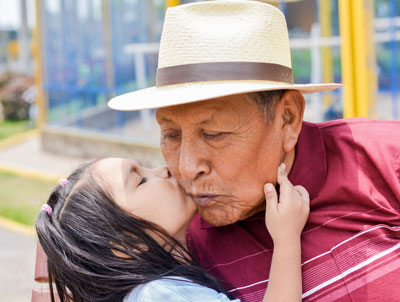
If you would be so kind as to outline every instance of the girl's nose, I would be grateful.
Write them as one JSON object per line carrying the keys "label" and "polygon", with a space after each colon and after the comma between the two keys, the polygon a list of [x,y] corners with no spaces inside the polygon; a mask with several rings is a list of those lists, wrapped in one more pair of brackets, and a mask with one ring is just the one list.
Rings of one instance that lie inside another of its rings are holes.
{"label": "girl's nose", "polygon": [[167,166],[163,166],[158,168],[157,168],[153,170],[155,175],[158,177],[164,178],[167,179],[171,177],[172,175],[168,167]]}

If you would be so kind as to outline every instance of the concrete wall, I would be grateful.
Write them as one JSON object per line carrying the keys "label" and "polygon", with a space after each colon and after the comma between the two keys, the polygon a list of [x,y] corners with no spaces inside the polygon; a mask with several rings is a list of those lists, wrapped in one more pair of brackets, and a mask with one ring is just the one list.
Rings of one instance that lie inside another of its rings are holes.
{"label": "concrete wall", "polygon": [[158,143],[153,140],[148,141],[138,138],[130,138],[129,140],[125,137],[119,137],[115,135],[111,135],[88,131],[76,130],[70,128],[51,126],[46,126],[41,132],[41,144],[44,151],[87,159],[91,158],[106,157],[121,157],[130,158],[138,160],[144,165],[150,167],[156,167],[165,164],[160,151]]}

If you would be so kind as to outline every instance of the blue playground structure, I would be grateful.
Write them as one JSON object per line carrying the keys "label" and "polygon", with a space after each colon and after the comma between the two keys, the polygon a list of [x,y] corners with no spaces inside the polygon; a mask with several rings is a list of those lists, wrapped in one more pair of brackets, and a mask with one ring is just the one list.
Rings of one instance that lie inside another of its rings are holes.
{"label": "blue playground structure", "polygon": [[[45,125],[101,132],[129,137],[134,137],[132,129],[139,127],[138,135],[157,139],[152,133],[154,121],[151,117],[153,111],[133,112],[115,112],[108,109],[106,103],[111,96],[154,85],[158,46],[166,6],[169,2],[186,3],[195,1],[133,0],[45,0],[36,2],[39,3],[42,79],[46,111]],[[342,55],[343,37],[339,27],[340,21],[340,1],[329,0],[288,2],[281,0],[272,1],[285,13],[288,21],[292,52],[292,61],[296,83],[333,81],[342,82]],[[398,97],[399,87],[399,57],[398,46],[400,38],[400,9],[395,0],[370,0],[374,4],[375,24],[373,41],[375,41],[377,97],[378,114],[371,109],[372,117],[391,119],[399,119]],[[305,118],[314,121],[338,118],[343,117],[343,92],[339,90],[334,92],[305,97],[308,104]],[[296,22],[296,14],[303,9],[307,12],[307,18]]]}

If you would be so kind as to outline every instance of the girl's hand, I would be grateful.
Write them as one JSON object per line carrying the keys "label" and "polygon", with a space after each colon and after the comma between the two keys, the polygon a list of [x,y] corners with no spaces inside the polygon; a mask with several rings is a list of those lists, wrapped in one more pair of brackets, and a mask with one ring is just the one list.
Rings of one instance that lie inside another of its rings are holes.
{"label": "girl's hand", "polygon": [[309,195],[305,188],[301,186],[293,186],[287,177],[286,168],[285,164],[282,163],[278,169],[277,182],[280,186],[279,202],[275,187],[270,183],[265,184],[264,189],[266,201],[266,215],[265,219],[267,228],[275,244],[286,242],[290,243],[293,240],[298,240],[306,222],[309,214]]}

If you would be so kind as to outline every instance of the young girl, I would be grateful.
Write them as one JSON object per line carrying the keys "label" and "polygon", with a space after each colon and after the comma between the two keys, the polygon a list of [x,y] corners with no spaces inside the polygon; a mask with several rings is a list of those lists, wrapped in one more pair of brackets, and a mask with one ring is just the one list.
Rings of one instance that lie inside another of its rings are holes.
{"label": "young girl", "polygon": [[[57,294],[61,301],[122,301],[126,302],[141,301],[206,301],[211,302],[236,301],[219,282],[194,263],[187,251],[185,233],[196,211],[196,206],[184,192],[166,167],[151,170],[143,167],[136,161],[117,158],[107,158],[81,166],[55,188],[36,219],[36,228],[39,240],[48,258],[49,283],[54,282],[57,292],[50,286],[52,302]],[[309,199],[305,188],[292,186],[287,177],[284,165],[280,165],[277,182],[280,186],[279,200],[273,184],[265,184],[266,208],[266,224],[275,244],[268,288],[263,301],[301,301],[300,234],[308,217]]]}

